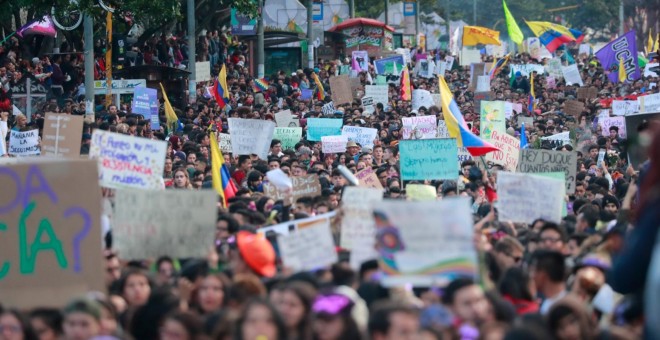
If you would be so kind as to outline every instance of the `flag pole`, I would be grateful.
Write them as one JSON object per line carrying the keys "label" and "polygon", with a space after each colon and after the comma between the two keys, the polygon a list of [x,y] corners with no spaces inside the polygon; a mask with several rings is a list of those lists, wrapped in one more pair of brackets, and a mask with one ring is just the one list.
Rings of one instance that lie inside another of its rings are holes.
{"label": "flag pole", "polygon": [[3,39],[0,43],[0,45],[2,44],[18,32],[15,31],[13,32],[8,36]]}

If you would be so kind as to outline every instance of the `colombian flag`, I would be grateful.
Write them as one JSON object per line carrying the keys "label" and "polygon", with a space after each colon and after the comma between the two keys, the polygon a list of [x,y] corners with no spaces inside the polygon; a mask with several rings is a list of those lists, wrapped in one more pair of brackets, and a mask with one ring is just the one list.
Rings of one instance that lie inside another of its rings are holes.
{"label": "colombian flag", "polygon": [[463,39],[462,41],[464,46],[473,46],[479,44],[501,45],[499,38],[499,32],[482,27],[476,26],[464,26],[463,31]]}
{"label": "colombian flag", "polygon": [[215,132],[211,132],[210,135],[211,143],[210,141],[212,170],[212,185],[221,198],[224,206],[227,207],[227,200],[234,197],[238,191],[232,180],[228,170],[224,163],[224,158],[219,148],[219,146]]}
{"label": "colombian flag", "polygon": [[221,109],[225,107],[228,101],[229,97],[229,92],[226,80],[227,74],[225,65],[223,64],[220,72],[217,79],[216,79],[212,88],[212,93],[216,101]]}
{"label": "colombian flag", "polygon": [[[548,22],[532,21],[526,21],[527,24],[534,33],[540,40],[543,45],[552,53],[556,51],[560,46],[566,43],[573,42],[577,40],[571,31],[566,27]],[[582,35],[580,39],[584,39]]]}
{"label": "colombian flag", "polygon": [[498,60],[495,64],[491,69],[489,73],[489,76],[491,80],[495,77],[497,76],[497,75],[507,63],[508,62],[510,58],[510,54],[508,54],[503,58]]}
{"label": "colombian flag", "polygon": [[578,44],[582,43],[585,37],[584,33],[576,29],[571,28],[567,29],[569,30],[575,39],[575,42]]}
{"label": "colombian flag", "polygon": [[324,100],[325,97],[325,93],[324,88],[318,77],[319,76],[315,73],[312,73],[312,78],[317,87],[317,99],[320,100]]}
{"label": "colombian flag", "polygon": [[473,157],[482,156],[490,152],[499,150],[498,148],[480,138],[470,131],[443,76],[439,76],[439,88],[441,97],[443,117],[445,121],[451,138],[457,138],[458,147],[465,147]]}

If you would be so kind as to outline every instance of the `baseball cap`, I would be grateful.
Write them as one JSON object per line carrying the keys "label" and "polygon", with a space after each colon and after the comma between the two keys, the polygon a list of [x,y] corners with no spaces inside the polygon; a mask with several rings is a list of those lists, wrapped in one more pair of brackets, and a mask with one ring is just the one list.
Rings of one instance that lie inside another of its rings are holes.
{"label": "baseball cap", "polygon": [[239,231],[237,234],[237,245],[241,256],[248,266],[258,274],[265,277],[273,277],[277,271],[275,263],[276,255],[272,245],[270,243],[262,234],[257,234],[246,231]]}

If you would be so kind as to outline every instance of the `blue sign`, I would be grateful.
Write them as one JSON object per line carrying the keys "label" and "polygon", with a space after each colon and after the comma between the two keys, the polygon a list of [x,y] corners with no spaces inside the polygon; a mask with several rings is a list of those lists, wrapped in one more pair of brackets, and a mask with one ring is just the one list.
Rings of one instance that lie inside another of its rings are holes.
{"label": "blue sign", "polygon": [[341,132],[343,123],[343,119],[315,118],[308,118],[307,121],[307,141],[321,141],[321,137],[326,136],[336,136],[341,135]]}
{"label": "blue sign", "polygon": [[399,142],[401,177],[402,180],[440,180],[445,179],[456,180],[458,177],[458,149],[456,139],[421,139],[419,140],[402,140]]}
{"label": "blue sign", "polygon": [[404,16],[414,16],[416,12],[416,7],[417,3],[415,2],[404,2]]}
{"label": "blue sign", "polygon": [[314,2],[312,6],[312,20],[315,21],[323,21],[324,19],[324,4],[321,2]]}

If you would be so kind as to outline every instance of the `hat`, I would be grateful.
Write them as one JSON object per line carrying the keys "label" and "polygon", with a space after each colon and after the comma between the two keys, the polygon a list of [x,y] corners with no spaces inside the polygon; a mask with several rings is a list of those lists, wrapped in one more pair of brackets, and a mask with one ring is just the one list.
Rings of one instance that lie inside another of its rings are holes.
{"label": "hat", "polygon": [[608,194],[602,198],[602,207],[604,208],[607,204],[612,203],[618,208],[620,207],[620,204],[617,198],[612,195]]}
{"label": "hat", "polygon": [[515,73],[515,77],[521,77],[522,75],[520,71],[518,71]]}
{"label": "hat", "polygon": [[588,254],[578,262],[574,268],[574,272],[582,268],[587,267],[593,267],[601,270],[605,272],[610,269],[611,265],[610,261],[604,257],[593,254]]}
{"label": "hat", "polygon": [[346,147],[348,148],[353,147],[359,147],[355,141],[350,141],[348,142]]}
{"label": "hat", "polygon": [[370,147],[367,146],[363,147],[361,151],[363,154],[368,153],[372,153],[373,149]]}
{"label": "hat", "polygon": [[37,57],[33,57],[35,58],[32,58],[32,63],[35,65],[39,63],[40,61],[41,60]]}
{"label": "hat", "polygon": [[237,245],[241,256],[248,266],[258,274],[265,277],[273,277],[276,273],[277,270],[275,265],[276,255],[272,245],[270,243],[262,234],[257,234],[246,231],[239,231],[237,234]]}

